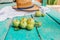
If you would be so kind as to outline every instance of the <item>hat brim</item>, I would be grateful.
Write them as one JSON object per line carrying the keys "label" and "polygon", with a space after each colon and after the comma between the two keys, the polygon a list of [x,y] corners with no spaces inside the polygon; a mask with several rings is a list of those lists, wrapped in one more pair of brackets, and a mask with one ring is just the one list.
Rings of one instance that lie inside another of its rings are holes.
{"label": "hat brim", "polygon": [[21,9],[16,7],[18,6],[13,6],[13,10],[14,9],[18,11],[35,11],[39,10],[39,7],[37,5],[33,5],[33,7],[26,9]]}

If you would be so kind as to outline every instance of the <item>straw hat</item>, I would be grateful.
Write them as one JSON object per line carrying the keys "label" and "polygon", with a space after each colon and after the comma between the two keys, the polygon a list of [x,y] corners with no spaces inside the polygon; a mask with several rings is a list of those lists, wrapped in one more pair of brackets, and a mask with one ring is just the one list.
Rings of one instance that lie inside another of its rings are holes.
{"label": "straw hat", "polygon": [[34,11],[39,9],[38,6],[32,3],[32,0],[16,0],[16,6],[13,6],[14,9],[22,10],[27,11]]}

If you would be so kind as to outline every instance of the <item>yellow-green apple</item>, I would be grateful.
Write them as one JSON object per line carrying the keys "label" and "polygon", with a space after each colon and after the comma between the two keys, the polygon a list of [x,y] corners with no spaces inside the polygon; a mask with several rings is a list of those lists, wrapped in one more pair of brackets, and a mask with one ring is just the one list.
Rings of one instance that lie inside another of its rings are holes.
{"label": "yellow-green apple", "polygon": [[40,17],[42,13],[41,11],[36,11],[35,15],[36,17]]}
{"label": "yellow-green apple", "polygon": [[13,21],[13,26],[17,28],[19,25],[20,21],[16,19],[14,20]]}
{"label": "yellow-green apple", "polygon": [[38,27],[39,27],[43,24],[41,22],[37,22],[34,24]]}
{"label": "yellow-green apple", "polygon": [[26,28],[27,24],[27,22],[25,21],[20,21],[20,25],[18,25],[22,28]]}
{"label": "yellow-green apple", "polygon": [[27,21],[27,24],[31,24],[34,25],[35,23],[34,19],[33,18],[29,18]]}
{"label": "yellow-green apple", "polygon": [[29,30],[31,30],[35,27],[34,26],[33,24],[27,24],[27,27],[25,27]]}
{"label": "yellow-green apple", "polygon": [[46,15],[42,13],[41,16],[44,17]]}

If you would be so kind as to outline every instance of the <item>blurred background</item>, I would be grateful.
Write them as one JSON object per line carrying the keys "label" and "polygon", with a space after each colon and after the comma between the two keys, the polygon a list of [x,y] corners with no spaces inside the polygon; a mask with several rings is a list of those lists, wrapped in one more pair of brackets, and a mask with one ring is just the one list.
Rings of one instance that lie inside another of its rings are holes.
{"label": "blurred background", "polygon": [[60,0],[47,0],[47,4],[50,5],[60,5]]}
{"label": "blurred background", "polygon": [[[60,0],[32,0],[32,1],[37,1],[42,4],[43,6],[46,6],[52,8],[60,12]],[[16,0],[0,0],[0,6],[2,6],[3,4],[8,4],[9,5],[10,3],[15,3],[16,2]],[[2,5],[1,5],[2,4]],[[0,8],[1,8],[1,7]]]}
{"label": "blurred background", "polygon": [[[44,1],[47,1],[47,4],[50,5],[60,5],[60,0],[35,0],[33,1],[37,1],[41,3]],[[0,3],[11,2],[16,2],[16,0],[0,0]]]}

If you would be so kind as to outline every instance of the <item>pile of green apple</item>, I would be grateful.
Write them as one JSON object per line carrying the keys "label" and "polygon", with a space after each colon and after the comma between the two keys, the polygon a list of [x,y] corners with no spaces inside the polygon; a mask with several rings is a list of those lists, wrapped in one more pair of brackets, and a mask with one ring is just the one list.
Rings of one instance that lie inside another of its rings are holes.
{"label": "pile of green apple", "polygon": [[34,22],[36,21],[32,18],[27,18],[29,19],[25,18],[20,19],[22,20],[15,19],[12,21],[14,22],[12,22],[15,29],[16,30],[21,29],[25,29],[32,30],[33,29],[36,24],[37,27],[42,25],[41,24],[40,22]]}
{"label": "pile of green apple", "polygon": [[44,17],[46,15],[39,10],[37,12],[36,10],[35,17]]}

